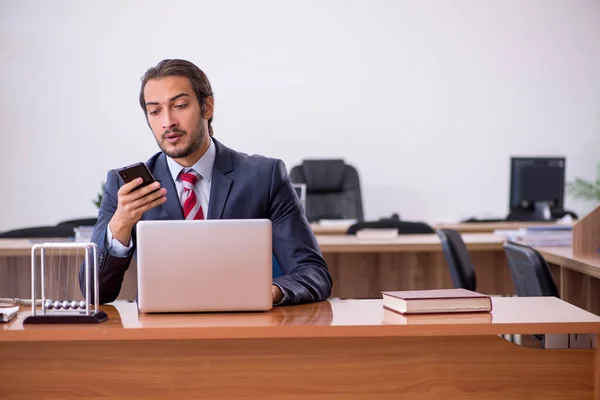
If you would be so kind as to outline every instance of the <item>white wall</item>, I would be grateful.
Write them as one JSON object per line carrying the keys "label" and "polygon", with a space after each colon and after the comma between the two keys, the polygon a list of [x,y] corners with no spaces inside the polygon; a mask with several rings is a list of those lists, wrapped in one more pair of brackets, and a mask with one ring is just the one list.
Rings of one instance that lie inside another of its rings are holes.
{"label": "white wall", "polygon": [[[566,155],[568,180],[576,176],[595,178],[595,164],[600,161],[600,2],[596,0],[561,1],[557,0],[349,1],[107,1],[101,2],[0,0],[0,230],[93,215],[97,212],[92,202],[108,169],[146,159],[158,149],[137,102],[140,77],[147,68],[164,58],[187,58],[207,72],[216,95],[215,136],[237,150],[282,158],[290,168],[304,157],[343,157],[359,169],[363,186],[366,217],[372,219],[397,211],[406,219],[450,220],[488,212],[503,217],[507,211],[510,155]],[[591,205],[567,200],[568,207],[585,213]]]}

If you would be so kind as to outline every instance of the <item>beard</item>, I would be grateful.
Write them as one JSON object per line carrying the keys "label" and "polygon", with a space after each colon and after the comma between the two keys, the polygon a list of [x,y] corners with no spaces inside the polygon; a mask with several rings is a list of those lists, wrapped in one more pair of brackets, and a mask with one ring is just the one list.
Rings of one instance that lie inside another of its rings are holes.
{"label": "beard", "polygon": [[205,142],[207,134],[207,130],[202,119],[200,119],[198,125],[191,134],[189,145],[181,149],[167,149],[164,142],[165,140],[165,136],[172,133],[178,133],[183,135],[187,135],[186,131],[177,128],[165,131],[161,137],[161,141],[156,140],[160,148],[166,155],[173,159],[184,158],[189,156],[199,149]]}

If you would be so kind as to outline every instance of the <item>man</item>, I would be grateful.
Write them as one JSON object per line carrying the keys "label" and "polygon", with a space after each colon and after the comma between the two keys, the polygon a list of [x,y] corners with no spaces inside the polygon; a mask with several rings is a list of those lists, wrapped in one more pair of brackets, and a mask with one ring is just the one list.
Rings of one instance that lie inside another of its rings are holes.
{"label": "man", "polygon": [[[212,122],[214,107],[213,93],[207,77],[196,65],[184,60],[164,60],[143,75],[140,93],[140,104],[161,151],[145,163],[158,182],[135,190],[142,180],[125,183],[114,169],[108,173],[98,217],[92,239],[98,246],[99,284],[99,302],[104,303],[114,301],[119,294],[124,276],[136,248],[135,226],[139,220],[180,219],[235,219],[268,218],[272,221],[273,253],[283,273],[273,279],[272,293],[274,305],[296,304],[324,300],[330,296],[332,283],[328,270],[313,233],[306,219],[282,161],[259,156],[249,156],[228,148],[213,138]],[[80,287],[85,288],[85,270],[83,264],[80,271]]]}

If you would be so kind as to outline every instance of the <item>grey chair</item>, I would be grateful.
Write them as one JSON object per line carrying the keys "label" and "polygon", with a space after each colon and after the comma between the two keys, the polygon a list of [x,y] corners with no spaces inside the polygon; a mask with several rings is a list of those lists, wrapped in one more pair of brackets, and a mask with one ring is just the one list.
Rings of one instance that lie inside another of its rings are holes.
{"label": "grey chair", "polygon": [[524,245],[508,241],[504,245],[504,249],[507,260],[517,295],[521,297],[536,296],[552,296],[560,298],[558,290],[547,263],[538,251],[529,246]]}
{"label": "grey chair", "polygon": [[72,226],[39,226],[37,227],[32,227],[17,229],[0,233],[0,238],[4,239],[31,238],[69,238],[74,237],[74,231]]}
{"label": "grey chair", "polygon": [[[560,298],[559,292],[550,271],[548,265],[545,260],[538,251],[529,246],[524,245],[508,241],[504,245],[505,253],[517,295],[521,297],[551,296]],[[535,334],[534,337],[538,339],[543,347],[545,346],[545,334]]]}
{"label": "grey chair", "polygon": [[460,233],[455,230],[449,229],[439,229],[436,232],[441,241],[442,251],[450,272],[454,288],[463,288],[469,290],[476,291],[476,278],[474,264]]}
{"label": "grey chair", "polygon": [[78,219],[62,221],[57,224],[57,226],[68,226],[72,227],[87,226],[95,226],[97,222],[97,218],[84,218],[82,219]]}
{"label": "grey chair", "polygon": [[399,234],[432,234],[436,232],[431,226],[425,223],[421,222],[404,221],[392,219],[382,219],[378,221],[364,221],[355,223],[349,227],[346,233],[352,235],[363,229],[397,229]]}
{"label": "grey chair", "polygon": [[290,172],[291,182],[298,184],[302,183],[306,185],[306,204],[305,211],[307,219],[312,222],[324,219],[355,219],[359,221],[363,221],[363,213],[362,196],[359,176],[357,170],[352,166],[347,164],[341,159],[315,159],[311,160],[304,160],[301,165],[293,167]]}

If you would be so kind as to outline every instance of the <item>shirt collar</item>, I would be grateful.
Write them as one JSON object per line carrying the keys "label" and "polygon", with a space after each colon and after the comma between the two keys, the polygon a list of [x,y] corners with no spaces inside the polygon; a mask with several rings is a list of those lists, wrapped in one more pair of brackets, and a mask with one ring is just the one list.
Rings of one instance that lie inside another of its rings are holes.
{"label": "shirt collar", "polygon": [[186,172],[190,169],[193,169],[201,175],[207,182],[211,182],[213,168],[216,155],[216,149],[211,137],[209,135],[209,147],[203,156],[192,166],[188,168],[187,167],[183,167],[170,157],[166,157],[168,167],[174,182],[176,182],[179,175],[182,169]]}

